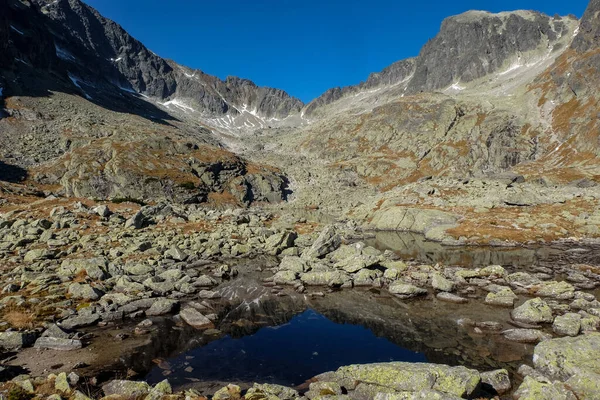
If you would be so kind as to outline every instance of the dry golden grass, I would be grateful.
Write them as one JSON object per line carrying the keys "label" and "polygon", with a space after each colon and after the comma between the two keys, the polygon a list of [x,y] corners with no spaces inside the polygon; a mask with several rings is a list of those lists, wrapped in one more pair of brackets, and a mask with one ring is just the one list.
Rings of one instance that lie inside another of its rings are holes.
{"label": "dry golden grass", "polygon": [[13,328],[18,329],[32,329],[35,327],[36,317],[34,313],[30,311],[22,310],[12,310],[5,313],[3,317],[5,321],[9,323]]}

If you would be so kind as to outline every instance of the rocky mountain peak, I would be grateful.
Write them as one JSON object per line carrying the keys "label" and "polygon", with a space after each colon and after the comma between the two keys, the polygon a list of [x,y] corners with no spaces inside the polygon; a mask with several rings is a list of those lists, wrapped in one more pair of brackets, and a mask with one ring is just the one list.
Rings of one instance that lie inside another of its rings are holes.
{"label": "rocky mountain peak", "polygon": [[579,28],[578,34],[572,44],[572,48],[580,52],[585,52],[593,48],[597,48],[600,43],[600,0],[591,0],[582,18]]}
{"label": "rocky mountain peak", "polygon": [[576,22],[569,17],[555,18],[533,11],[519,11],[494,14],[482,11],[470,11],[465,13],[444,19],[439,34],[425,45],[418,56],[414,75],[408,87],[408,93],[439,90],[458,82],[469,82],[500,70],[509,59],[531,52],[539,53],[539,58],[565,47],[560,38],[566,37],[574,28]]}
{"label": "rocky mountain peak", "polygon": [[292,113],[298,113],[303,104],[300,100],[293,98],[283,91],[276,89],[259,87],[247,79],[232,77],[222,80],[198,70],[192,70],[156,55],[128,33],[118,24],[104,17],[91,7],[78,0],[62,0],[56,1],[32,0],[46,18],[42,21],[46,26],[55,45],[57,56],[76,80],[88,83],[86,96],[95,97],[92,92],[96,90],[137,93],[154,99],[167,107],[172,112],[196,110],[198,116],[222,116],[228,113],[237,114],[244,106],[264,118],[285,117]]}

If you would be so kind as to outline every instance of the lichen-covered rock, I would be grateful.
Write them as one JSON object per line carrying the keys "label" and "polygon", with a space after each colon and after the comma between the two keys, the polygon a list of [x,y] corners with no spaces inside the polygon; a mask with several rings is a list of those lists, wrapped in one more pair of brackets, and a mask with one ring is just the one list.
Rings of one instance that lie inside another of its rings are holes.
{"label": "lichen-covered rock", "polygon": [[16,349],[31,346],[35,342],[36,338],[36,334],[27,332],[0,332],[0,348],[9,349]]}
{"label": "lichen-covered rock", "polygon": [[530,376],[526,376],[523,382],[514,394],[514,398],[520,400],[539,400],[543,399],[562,400],[575,400],[573,393],[566,388],[562,382],[545,383],[539,382]]}
{"label": "lichen-covered rock", "polygon": [[305,285],[314,286],[322,286],[339,287],[351,283],[351,279],[349,275],[342,271],[338,270],[334,270],[314,271],[306,273],[300,275],[300,279]]}
{"label": "lichen-covered rock", "polygon": [[283,270],[276,273],[273,278],[273,282],[277,284],[285,284],[289,285],[293,284],[297,281],[298,275],[298,273],[294,271],[290,270]]}
{"label": "lichen-covered rock", "polygon": [[590,333],[583,336],[559,338],[543,342],[535,347],[533,359],[534,365],[537,370],[551,378],[565,381],[573,376],[587,371],[596,374],[600,374],[600,359],[597,354],[600,354],[600,333]]}
{"label": "lichen-covered rock", "polygon": [[69,394],[71,390],[67,377],[67,374],[64,372],[60,372],[57,376],[55,380],[55,389],[65,394]]}
{"label": "lichen-covered rock", "polygon": [[104,295],[104,292],[95,288],[88,284],[72,283],[69,287],[68,292],[72,297],[76,299],[87,300],[93,300],[91,301],[97,300]]}
{"label": "lichen-covered rock", "polygon": [[445,292],[449,292],[453,291],[454,287],[454,283],[451,281],[442,276],[441,274],[435,273],[432,277],[432,287],[437,290]]}
{"label": "lichen-covered rock", "polygon": [[309,391],[305,393],[305,396],[311,400],[316,399],[320,399],[324,397],[333,396],[337,396],[342,394],[342,389],[339,383],[335,382],[330,382],[320,381],[316,382],[310,383],[309,387]]}
{"label": "lichen-covered rock", "polygon": [[319,258],[325,256],[325,255],[334,251],[341,245],[341,238],[334,226],[330,225],[325,227],[318,237],[309,249],[308,249],[302,254],[302,258],[308,259],[315,258]]}
{"label": "lichen-covered rock", "polygon": [[553,322],[553,314],[551,309],[546,302],[539,298],[535,298],[527,301],[520,306],[516,308],[511,312],[511,316],[515,321],[532,324],[541,323],[549,323]]}
{"label": "lichen-covered rock", "polygon": [[561,300],[567,300],[573,298],[575,289],[573,285],[563,281],[559,282],[553,281],[548,282],[544,282],[538,285],[537,286],[534,291],[537,296],[544,297],[548,297],[555,298]]}
{"label": "lichen-covered rock", "polygon": [[485,299],[485,304],[507,307],[513,307],[514,303],[518,298],[510,288],[506,287],[494,292],[488,293]]}
{"label": "lichen-covered rock", "polygon": [[553,330],[556,334],[564,336],[574,336],[578,335],[581,329],[581,321],[582,317],[580,314],[572,313],[568,313],[561,316],[557,316],[554,321],[553,326]]}
{"label": "lichen-covered rock", "polygon": [[146,382],[142,382],[123,380],[114,380],[102,386],[103,391],[106,396],[110,396],[115,395],[125,399],[131,399],[131,400],[146,396],[149,392],[151,388]]}
{"label": "lichen-covered rock", "polygon": [[213,395],[212,400],[237,400],[241,398],[241,388],[236,385],[230,384],[220,389]]}
{"label": "lichen-covered rock", "polygon": [[342,381],[352,381],[358,384],[376,385],[382,388],[400,392],[417,392],[430,389],[456,396],[468,396],[476,389],[480,382],[480,376],[478,372],[464,367],[451,367],[443,365],[419,363],[392,362],[361,365],[354,365],[342,367],[335,371],[335,376]]}
{"label": "lichen-covered rock", "polygon": [[406,299],[423,295],[425,295],[428,293],[426,289],[420,288],[410,284],[408,284],[402,281],[395,281],[390,284],[388,288],[389,292],[401,298]]}
{"label": "lichen-covered rock", "polygon": [[152,305],[149,309],[145,312],[147,316],[157,316],[171,313],[175,311],[179,305],[179,301],[165,298],[158,298]]}
{"label": "lichen-covered rock", "polygon": [[512,385],[510,379],[508,371],[505,369],[500,369],[493,371],[485,372],[480,374],[482,383],[490,386],[499,394],[503,394],[507,392],[511,389]]}
{"label": "lichen-covered rock", "polygon": [[[282,400],[292,400],[300,397],[299,393],[294,389],[284,386],[273,384],[261,384],[255,383],[252,388],[250,388],[245,396],[247,400],[264,400],[265,395],[270,396],[274,396]],[[249,397],[249,393],[251,397]]]}
{"label": "lichen-covered rock", "polygon": [[298,273],[302,273],[307,272],[311,269],[306,262],[306,261],[299,257],[291,256],[285,256],[282,260],[279,267],[280,271],[292,271]]}

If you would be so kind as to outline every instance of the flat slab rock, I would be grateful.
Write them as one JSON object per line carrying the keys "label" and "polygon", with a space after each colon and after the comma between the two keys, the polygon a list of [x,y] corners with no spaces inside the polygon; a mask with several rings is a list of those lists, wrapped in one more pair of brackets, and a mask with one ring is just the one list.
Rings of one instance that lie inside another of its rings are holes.
{"label": "flat slab rock", "polygon": [[437,299],[442,301],[451,303],[460,304],[468,303],[468,299],[449,293],[445,292],[441,292],[436,295]]}
{"label": "flat slab rock", "polygon": [[[480,384],[481,377],[479,372],[462,366],[454,367],[436,364],[422,363],[391,362],[360,365],[341,366],[337,371],[316,376],[316,380],[322,382],[336,382],[350,390],[357,389],[359,385],[361,394],[367,394],[371,397],[375,397],[377,393],[412,392],[435,391],[446,395],[451,398],[469,397]],[[355,387],[348,387],[347,382],[354,382]]]}
{"label": "flat slab rock", "polygon": [[184,321],[189,325],[197,329],[201,330],[214,328],[212,321],[195,309],[190,307],[187,307],[182,310],[179,315],[183,321]]}
{"label": "flat slab rock", "polygon": [[72,339],[68,339],[52,337],[41,337],[35,342],[34,347],[36,348],[66,351],[81,349],[84,346],[80,340]]}

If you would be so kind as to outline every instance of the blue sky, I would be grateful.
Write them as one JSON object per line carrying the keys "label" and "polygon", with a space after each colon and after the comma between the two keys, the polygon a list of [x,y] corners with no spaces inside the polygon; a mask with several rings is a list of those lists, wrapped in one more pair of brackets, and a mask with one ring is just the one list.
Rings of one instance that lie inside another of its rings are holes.
{"label": "blue sky", "polygon": [[280,88],[308,103],[330,87],[356,84],[395,61],[417,55],[421,47],[438,32],[441,22],[445,17],[473,9],[485,10],[493,12],[521,9],[537,10],[552,15],[576,14],[580,18],[587,5],[588,0],[456,0],[452,1],[342,0],[233,0],[225,1],[203,0],[84,0],[107,17],[116,21],[158,55],[223,78],[232,75],[250,79],[259,85]]}

